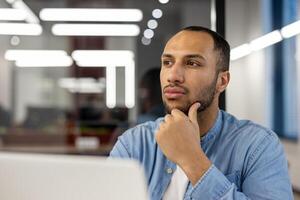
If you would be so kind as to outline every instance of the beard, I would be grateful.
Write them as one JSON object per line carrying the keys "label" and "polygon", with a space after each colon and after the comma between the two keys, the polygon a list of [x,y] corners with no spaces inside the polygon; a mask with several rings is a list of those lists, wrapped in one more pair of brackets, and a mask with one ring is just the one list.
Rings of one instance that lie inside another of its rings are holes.
{"label": "beard", "polygon": [[[166,101],[166,100],[163,99],[163,103],[166,111],[166,113],[170,114],[173,108],[174,110],[174,108],[178,109],[187,115],[188,115],[189,110],[191,105],[192,105],[197,102],[199,102],[201,105],[199,109],[198,108],[198,113],[201,112],[205,111],[212,103],[214,99],[216,92],[216,85],[218,76],[216,75],[214,79],[211,84],[208,85],[200,91],[199,92],[195,100],[189,100],[189,99],[180,105],[175,107],[171,108]],[[175,87],[174,86],[183,88],[184,89],[186,94],[188,95],[190,93],[188,89],[177,84],[171,84],[167,86]]]}

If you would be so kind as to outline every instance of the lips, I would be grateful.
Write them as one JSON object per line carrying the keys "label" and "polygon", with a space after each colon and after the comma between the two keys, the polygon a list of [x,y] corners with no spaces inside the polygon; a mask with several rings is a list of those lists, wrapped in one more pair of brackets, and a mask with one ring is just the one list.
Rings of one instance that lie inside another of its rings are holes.
{"label": "lips", "polygon": [[171,99],[176,99],[181,97],[185,95],[186,93],[185,89],[180,87],[166,87],[164,90],[164,94],[166,98]]}

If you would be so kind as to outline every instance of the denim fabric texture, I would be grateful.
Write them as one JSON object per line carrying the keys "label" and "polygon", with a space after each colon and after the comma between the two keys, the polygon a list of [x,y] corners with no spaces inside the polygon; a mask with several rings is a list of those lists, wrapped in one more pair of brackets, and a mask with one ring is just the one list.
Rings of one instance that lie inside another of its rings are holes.
{"label": "denim fabric texture", "polygon": [[[270,130],[252,122],[247,120],[239,120],[228,113],[220,110],[217,118],[213,126],[205,136],[201,140],[201,147],[213,164],[194,186],[189,184],[186,191],[184,199],[207,200],[240,200],[244,199],[265,200],[289,200],[293,198],[290,180],[288,173],[287,161],[280,141],[275,133]],[[166,190],[171,179],[172,175],[176,168],[176,164],[168,160],[163,154],[156,142],[154,136],[157,128],[164,118],[160,118],[155,121],[147,122],[139,125],[126,131],[118,140],[110,154],[110,157],[119,157],[127,159],[136,159],[144,166],[148,188],[151,200],[160,200]]]}

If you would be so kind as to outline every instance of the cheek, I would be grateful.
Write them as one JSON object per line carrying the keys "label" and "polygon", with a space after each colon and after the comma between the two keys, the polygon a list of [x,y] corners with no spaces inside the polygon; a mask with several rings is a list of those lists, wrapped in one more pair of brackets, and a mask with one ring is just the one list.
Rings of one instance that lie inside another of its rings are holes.
{"label": "cheek", "polygon": [[195,93],[199,93],[199,90],[201,90],[203,86],[204,82],[203,84],[203,79],[198,76],[199,77],[196,77],[190,76],[186,81],[187,86],[190,92],[191,93],[193,93],[190,95],[194,95]]}
{"label": "cheek", "polygon": [[191,101],[195,100],[202,96],[204,91],[210,83],[208,79],[207,81],[207,78],[199,76],[197,77],[190,77],[190,78],[187,84],[189,85],[188,86],[189,93],[188,95]]}
{"label": "cheek", "polygon": [[161,69],[160,74],[160,79],[161,87],[163,87],[165,82],[166,77],[165,72],[163,69]]}

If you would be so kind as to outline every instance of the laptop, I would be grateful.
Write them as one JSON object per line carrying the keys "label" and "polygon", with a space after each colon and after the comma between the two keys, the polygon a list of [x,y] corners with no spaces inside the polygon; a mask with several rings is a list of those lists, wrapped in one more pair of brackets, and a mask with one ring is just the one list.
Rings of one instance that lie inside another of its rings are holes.
{"label": "laptop", "polygon": [[135,161],[131,160],[109,159],[102,157],[82,156],[38,154],[10,153],[0,152],[0,199],[3,200],[144,200],[149,199],[147,192],[147,188],[144,173],[142,167]]}

